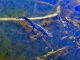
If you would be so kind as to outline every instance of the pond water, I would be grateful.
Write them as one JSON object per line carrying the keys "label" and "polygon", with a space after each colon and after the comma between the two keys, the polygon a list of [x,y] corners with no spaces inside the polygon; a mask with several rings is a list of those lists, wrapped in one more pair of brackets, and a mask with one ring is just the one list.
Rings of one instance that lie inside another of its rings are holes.
{"label": "pond water", "polygon": [[0,13],[0,17],[14,17],[25,16],[30,18],[33,17],[43,17],[51,14],[55,14],[56,10],[57,12],[57,7],[61,6],[60,7],[60,12],[55,16],[53,16],[49,18],[48,17],[43,19],[44,18],[40,19],[33,20],[34,23],[37,24],[41,25],[41,27],[53,35],[53,37],[49,37],[44,35],[43,33],[32,26],[27,21],[23,20],[19,21],[21,20],[14,21],[12,20],[8,21],[0,20],[0,60],[80,60],[80,28],[80,23],[79,19],[80,14],[79,11],[75,10],[75,7],[79,5],[80,2],[77,0],[51,0],[53,1],[47,0],[0,0],[0,8],[1,6]]}

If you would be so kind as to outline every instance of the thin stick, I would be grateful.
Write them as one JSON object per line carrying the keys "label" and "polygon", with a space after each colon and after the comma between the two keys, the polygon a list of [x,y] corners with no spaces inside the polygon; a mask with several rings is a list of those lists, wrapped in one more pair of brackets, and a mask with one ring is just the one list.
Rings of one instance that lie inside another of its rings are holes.
{"label": "thin stick", "polygon": [[[58,15],[56,14],[58,13],[54,13],[54,14],[47,15],[42,17],[32,17],[28,19],[33,20],[43,19],[50,18]],[[9,21],[14,20],[12,21],[16,20],[14,21],[18,20],[22,20],[24,19],[20,19],[12,18],[0,18],[0,20],[6,20],[4,21],[11,20]]]}
{"label": "thin stick", "polygon": [[[59,8],[58,6],[57,9],[56,13],[51,14],[40,17],[31,17],[28,19],[33,20],[37,20],[42,19],[51,18],[57,16],[59,14],[60,10],[58,10]],[[12,21],[16,20],[14,21],[19,20],[24,20],[22,19],[10,18],[0,18],[0,20],[4,21],[2,20],[7,21],[11,21],[14,20]]]}

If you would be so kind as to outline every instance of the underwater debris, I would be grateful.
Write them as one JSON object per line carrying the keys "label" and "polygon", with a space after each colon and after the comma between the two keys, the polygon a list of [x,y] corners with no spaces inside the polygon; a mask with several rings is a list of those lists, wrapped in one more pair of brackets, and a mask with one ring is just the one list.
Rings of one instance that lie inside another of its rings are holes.
{"label": "underwater debris", "polygon": [[79,20],[74,20],[71,22],[75,25],[73,26],[79,26],[78,21]]}
{"label": "underwater debris", "polygon": [[[64,56],[68,54],[68,50],[70,47],[69,46],[65,46],[65,47],[59,49],[55,51],[53,51],[53,50],[44,55],[41,56],[36,58],[36,60],[44,60],[48,58],[48,56],[52,55],[53,57],[53,58],[61,56]],[[52,58],[51,57],[51,59],[52,59]]]}
{"label": "underwater debris", "polygon": [[78,47],[79,49],[80,47],[80,42],[76,42]]}

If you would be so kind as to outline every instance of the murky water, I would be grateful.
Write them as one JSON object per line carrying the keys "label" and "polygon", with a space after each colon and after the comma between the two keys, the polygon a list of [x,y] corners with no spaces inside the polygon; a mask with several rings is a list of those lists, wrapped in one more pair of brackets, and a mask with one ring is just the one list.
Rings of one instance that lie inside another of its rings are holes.
{"label": "murky water", "polygon": [[[80,23],[79,18],[80,13],[79,12],[75,10],[75,5],[76,7],[79,3],[78,0],[55,0],[51,1],[47,0],[46,1],[38,0],[20,0],[21,1],[16,0],[12,1],[13,0],[6,0],[6,1],[2,0],[0,2],[1,4],[0,17],[16,17],[20,16],[35,17],[40,16],[42,17],[46,15],[53,14],[57,11],[57,7],[61,6],[60,7],[60,11],[54,18],[54,16],[49,18],[41,19],[40,19],[33,21],[33,22],[42,26],[42,28],[43,28],[53,35],[53,37],[47,37],[39,31],[31,26],[28,22],[24,20],[20,21],[21,20],[15,21],[0,21],[0,60],[42,60],[40,59],[45,60],[80,60],[80,28]],[[8,2],[8,3],[6,6],[7,1]],[[1,6],[5,6],[4,8]],[[10,4],[10,8],[9,6]],[[14,11],[14,15],[13,13]]]}

